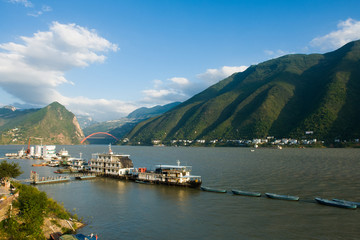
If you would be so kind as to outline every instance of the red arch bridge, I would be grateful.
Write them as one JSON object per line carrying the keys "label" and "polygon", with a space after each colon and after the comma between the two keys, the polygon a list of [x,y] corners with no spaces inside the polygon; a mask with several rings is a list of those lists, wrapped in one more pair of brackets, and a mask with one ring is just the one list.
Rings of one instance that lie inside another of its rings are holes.
{"label": "red arch bridge", "polygon": [[89,138],[95,135],[102,134],[104,134],[110,136],[118,141],[120,140],[116,138],[116,137],[109,133],[105,132],[95,132],[97,133],[93,133],[84,138],[80,143],[81,143],[81,144]]}

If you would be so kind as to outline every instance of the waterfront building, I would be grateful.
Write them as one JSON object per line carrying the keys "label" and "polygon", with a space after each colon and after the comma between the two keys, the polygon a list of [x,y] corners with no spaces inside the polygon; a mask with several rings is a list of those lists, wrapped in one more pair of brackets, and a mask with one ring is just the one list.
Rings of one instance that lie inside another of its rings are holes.
{"label": "waterfront building", "polygon": [[56,157],[56,146],[54,145],[44,145],[42,151],[44,152],[42,152],[43,154],[42,155],[43,159],[47,160],[51,160],[51,159]]}
{"label": "waterfront building", "polygon": [[130,174],[133,170],[133,163],[131,159],[128,157],[131,155],[114,154],[111,149],[111,144],[109,147],[109,152],[107,153],[98,153],[92,154],[92,157],[90,161],[89,160],[90,171],[97,174],[116,176],[124,176]]}

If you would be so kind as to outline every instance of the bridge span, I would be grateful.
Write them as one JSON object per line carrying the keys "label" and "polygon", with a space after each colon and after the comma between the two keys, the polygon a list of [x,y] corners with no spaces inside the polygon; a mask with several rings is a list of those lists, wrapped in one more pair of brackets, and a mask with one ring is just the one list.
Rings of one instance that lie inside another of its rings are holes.
{"label": "bridge span", "polygon": [[93,133],[84,138],[80,143],[82,144],[83,143],[89,138],[95,135],[102,134],[104,134],[110,136],[118,141],[120,140],[111,134],[106,132],[95,132],[97,133]]}

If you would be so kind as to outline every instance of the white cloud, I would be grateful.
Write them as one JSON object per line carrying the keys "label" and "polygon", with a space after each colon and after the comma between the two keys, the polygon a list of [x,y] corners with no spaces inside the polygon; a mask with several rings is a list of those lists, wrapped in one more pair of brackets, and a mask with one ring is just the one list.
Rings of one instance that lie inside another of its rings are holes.
{"label": "white cloud", "polygon": [[342,46],[351,41],[357,40],[360,39],[360,21],[357,21],[353,19],[350,18],[345,21],[341,21],[337,26],[338,30],[330,32],[330,33],[320,37],[314,38],[310,43],[311,47],[316,47],[323,51],[328,50],[333,50]]}
{"label": "white cloud", "polygon": [[153,89],[142,90],[144,96],[143,103],[147,104],[151,103],[156,104],[165,104],[170,102],[179,101],[183,101],[188,97],[187,93],[187,88],[192,85],[187,78],[179,77],[175,77],[171,78],[166,81],[156,80],[155,79]]}
{"label": "white cloud", "polygon": [[110,100],[106,99],[90,99],[86,97],[82,97],[70,98],[62,96],[60,102],[73,112],[79,115],[91,116],[94,120],[99,121],[104,121],[118,119],[127,115],[139,107],[135,104],[130,103],[123,101],[114,99]]}
{"label": "white cloud", "polygon": [[245,66],[223,66],[222,68],[218,69],[207,69],[205,73],[198,74],[197,77],[198,78],[210,84],[213,84],[237,72],[242,72],[244,71],[249,67]]}
{"label": "white cloud", "polygon": [[174,78],[170,78],[169,80],[179,85],[188,85],[190,83],[188,79],[181,77],[172,77]]}
{"label": "white cloud", "polygon": [[176,101],[184,101],[203,90],[221,80],[233,74],[233,73],[245,71],[248,68],[245,66],[225,66],[218,69],[207,69],[205,73],[199,74],[191,82],[189,79],[182,77],[175,77],[167,79],[167,81],[155,80],[154,85],[152,89],[143,90],[142,92],[144,95],[143,103],[164,104]]}
{"label": "white cloud", "polygon": [[12,42],[0,44],[0,87],[5,91],[16,98],[26,103],[38,105],[46,105],[54,101],[57,101],[76,111],[86,111],[92,113],[99,111],[103,113],[107,111],[114,114],[126,114],[129,110],[134,109],[134,105],[115,100],[93,99],[89,99],[81,97],[71,98],[62,95],[57,88],[63,84],[75,84],[65,78],[65,73],[72,69],[80,67],[86,67],[93,63],[97,62],[101,63],[105,61],[106,57],[102,53],[119,50],[116,45],[101,37],[93,30],[89,30],[75,24],[62,24],[54,21],[47,32],[40,31],[29,37],[21,36],[22,43],[16,43]]}

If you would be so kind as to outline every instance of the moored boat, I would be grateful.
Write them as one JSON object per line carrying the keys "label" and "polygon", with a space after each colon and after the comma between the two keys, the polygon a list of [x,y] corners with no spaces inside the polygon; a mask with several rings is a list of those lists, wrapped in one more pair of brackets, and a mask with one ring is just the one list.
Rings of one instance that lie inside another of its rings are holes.
{"label": "moored boat", "polygon": [[250,196],[256,197],[260,197],[261,195],[261,193],[257,192],[252,192],[237,190],[231,189],[233,190],[231,190],[234,195]]}
{"label": "moored boat", "polygon": [[344,200],[338,199],[332,199],[332,201],[334,201],[347,204],[352,205],[357,205],[355,206],[360,207],[360,202],[356,202]]}
{"label": "moored boat", "polygon": [[85,175],[81,176],[76,176],[75,179],[80,180],[85,180],[92,179],[96,178],[96,175]]}
{"label": "moored boat", "polygon": [[32,164],[33,167],[41,167],[49,165],[46,163],[40,163],[42,164]]}
{"label": "moored boat", "polygon": [[317,197],[316,199],[315,197],[315,201],[319,203],[320,204],[330,206],[343,208],[350,209],[356,209],[358,205],[345,203],[344,202],[340,202],[332,200],[325,199]]}
{"label": "moored boat", "polygon": [[228,191],[225,189],[216,189],[202,186],[201,189],[201,190],[211,192],[221,193],[225,193]]}
{"label": "moored boat", "polygon": [[190,175],[192,168],[191,166],[181,166],[179,160],[177,165],[155,165],[155,171],[147,171],[146,168],[141,168],[137,169],[134,175],[135,179],[139,181],[147,182],[152,183],[170,185],[177,186],[181,186],[195,188],[199,188],[202,183],[201,176]]}
{"label": "moored boat", "polygon": [[297,201],[299,200],[299,197],[298,196],[282,195],[271,193],[265,193],[265,195],[269,198],[281,200]]}

